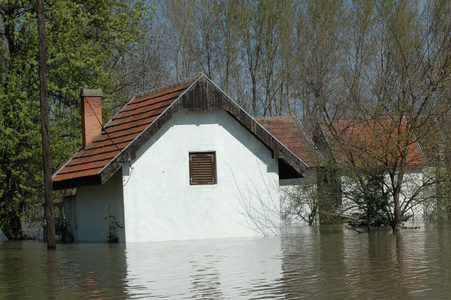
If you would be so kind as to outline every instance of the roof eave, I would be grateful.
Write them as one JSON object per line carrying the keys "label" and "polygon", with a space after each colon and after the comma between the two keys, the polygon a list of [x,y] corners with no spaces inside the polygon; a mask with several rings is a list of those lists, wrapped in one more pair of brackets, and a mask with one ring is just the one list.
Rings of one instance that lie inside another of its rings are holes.
{"label": "roof eave", "polygon": [[53,190],[60,190],[79,187],[90,186],[102,184],[102,182],[100,174],[95,175],[82,177],[79,177],[66,180],[57,181],[53,181],[52,186],[53,186]]}

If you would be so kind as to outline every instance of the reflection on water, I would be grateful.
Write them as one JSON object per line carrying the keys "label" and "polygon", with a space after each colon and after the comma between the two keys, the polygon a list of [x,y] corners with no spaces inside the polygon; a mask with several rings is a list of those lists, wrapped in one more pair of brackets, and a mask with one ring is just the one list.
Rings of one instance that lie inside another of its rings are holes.
{"label": "reflection on water", "polygon": [[58,245],[57,250],[48,252],[44,243],[34,242],[0,242],[0,299],[52,299],[85,298],[124,299],[133,298],[253,299],[346,298],[411,298],[415,299],[448,298],[451,293],[451,222],[447,224],[423,226],[419,229],[403,230],[395,237],[386,229],[359,234],[339,226],[297,227],[286,228],[283,238],[226,239],[109,245],[103,244],[78,244]]}
{"label": "reflection on water", "polygon": [[281,265],[281,246],[279,237],[269,239],[226,239],[192,241],[135,244],[127,247],[126,251],[127,263],[127,292],[130,294],[137,290],[146,297],[154,296],[160,298],[164,297],[175,298],[218,299],[242,296],[248,298],[268,295],[266,291],[280,279]]}

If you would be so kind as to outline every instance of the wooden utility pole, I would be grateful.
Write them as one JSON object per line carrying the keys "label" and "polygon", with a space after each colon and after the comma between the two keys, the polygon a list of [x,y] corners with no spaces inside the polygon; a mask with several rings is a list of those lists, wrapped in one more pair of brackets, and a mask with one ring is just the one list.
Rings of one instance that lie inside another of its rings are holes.
{"label": "wooden utility pole", "polygon": [[43,152],[44,177],[45,197],[45,209],[47,237],[47,249],[56,249],[55,226],[52,182],[51,161],[49,131],[48,101],[47,78],[46,49],[45,27],[44,10],[44,0],[37,0],[38,32],[39,30],[39,66],[40,88],[40,101],[41,123],[42,144]]}

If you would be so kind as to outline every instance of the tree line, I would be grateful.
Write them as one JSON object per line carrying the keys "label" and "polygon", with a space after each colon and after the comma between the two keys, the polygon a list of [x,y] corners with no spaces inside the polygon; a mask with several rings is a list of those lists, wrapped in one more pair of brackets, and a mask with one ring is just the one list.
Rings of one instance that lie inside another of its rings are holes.
{"label": "tree line", "polygon": [[[105,95],[104,120],[108,120],[136,93],[204,73],[253,116],[297,115],[313,139],[321,140],[320,124],[327,119],[334,140],[339,144],[343,141],[334,120],[408,118],[413,137],[405,137],[408,142],[421,140],[429,145],[450,139],[451,14],[449,1],[373,0],[282,0],[278,1],[224,0],[172,0],[149,2],[134,0],[61,0],[45,2],[47,32],[52,160],[55,171],[81,147],[79,93],[82,88],[101,88]],[[26,238],[19,224],[37,211],[43,200],[39,118],[38,43],[35,0],[7,0],[0,3],[0,53],[1,57],[0,98],[0,227],[9,239]],[[400,163],[385,167],[393,173],[393,190],[402,182]],[[439,177],[449,186],[450,175],[449,158],[445,157],[445,167]],[[431,121],[441,130],[432,130]],[[437,164],[440,158],[431,157]]]}

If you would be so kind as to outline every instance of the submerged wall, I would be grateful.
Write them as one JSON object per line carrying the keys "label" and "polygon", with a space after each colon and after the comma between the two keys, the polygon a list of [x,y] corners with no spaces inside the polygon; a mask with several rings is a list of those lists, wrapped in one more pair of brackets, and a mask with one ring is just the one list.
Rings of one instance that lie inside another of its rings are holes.
{"label": "submerged wall", "polygon": [[[123,203],[122,188],[123,184],[122,179],[122,172],[119,171],[103,185],[91,186],[87,187],[77,188],[77,192],[75,197],[65,202],[66,217],[68,222],[68,229],[73,236],[74,242],[106,242],[108,238],[108,228],[109,224],[106,218],[109,215],[114,216],[118,224],[123,227],[124,226]],[[116,235],[120,243],[125,241],[124,229],[116,228]]]}

